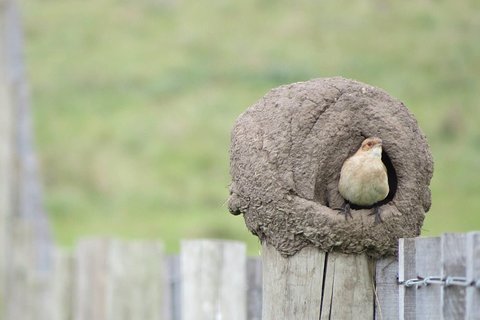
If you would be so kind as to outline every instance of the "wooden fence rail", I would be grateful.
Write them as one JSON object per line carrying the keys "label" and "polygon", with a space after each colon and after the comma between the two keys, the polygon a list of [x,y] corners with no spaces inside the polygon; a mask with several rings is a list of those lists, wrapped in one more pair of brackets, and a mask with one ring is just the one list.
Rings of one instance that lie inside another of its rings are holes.
{"label": "wooden fence rail", "polygon": [[[4,320],[30,319],[47,320],[126,320],[237,319],[241,320],[274,319],[480,319],[480,233],[446,234],[440,237],[407,239],[401,239],[399,245],[399,257],[374,261],[362,255],[348,255],[337,253],[323,253],[314,248],[307,248],[291,258],[283,257],[269,245],[263,245],[262,262],[259,257],[247,258],[244,244],[236,241],[204,240],[182,241],[180,256],[165,256],[162,243],[155,241],[125,241],[103,238],[89,238],[81,240],[72,252],[56,249],[54,256],[54,267],[47,286],[42,284],[41,296],[45,304],[42,313],[32,314],[36,309],[25,308],[13,318],[5,316]],[[39,292],[38,287],[31,292]]]}

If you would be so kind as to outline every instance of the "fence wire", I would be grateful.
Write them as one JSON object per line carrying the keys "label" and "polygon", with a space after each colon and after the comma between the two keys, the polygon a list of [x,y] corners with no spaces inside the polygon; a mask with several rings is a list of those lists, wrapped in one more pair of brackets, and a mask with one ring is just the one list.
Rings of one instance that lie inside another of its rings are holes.
{"label": "fence wire", "polygon": [[474,287],[480,290],[480,279],[476,280],[472,280],[465,277],[451,276],[441,277],[443,276],[431,276],[425,277],[417,276],[417,278],[414,278],[403,281],[398,281],[398,285],[403,285],[408,288],[411,287],[419,288],[419,287],[431,285],[441,285],[446,287],[453,286],[470,287]]}

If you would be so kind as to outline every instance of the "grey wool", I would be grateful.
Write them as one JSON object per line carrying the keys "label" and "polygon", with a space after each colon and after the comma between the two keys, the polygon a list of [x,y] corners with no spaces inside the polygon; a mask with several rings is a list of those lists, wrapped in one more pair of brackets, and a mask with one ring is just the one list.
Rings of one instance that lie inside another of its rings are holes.
{"label": "grey wool", "polygon": [[[431,204],[430,182],[433,172],[433,161],[426,138],[419,128],[416,120],[403,103],[393,98],[383,90],[355,81],[339,77],[318,79],[281,86],[272,90],[238,117],[232,130],[230,154],[230,171],[232,179],[228,206],[231,214],[243,214],[246,225],[251,232],[275,247],[284,256],[293,255],[305,246],[314,246],[324,251],[336,251],[346,253],[366,253],[373,257],[377,257],[396,254],[398,238],[419,236],[426,212]],[[390,193],[381,204],[382,223],[375,224],[370,208],[352,208],[352,218],[346,219],[338,210],[345,202],[338,190],[338,182],[343,162],[356,151],[364,139],[373,136],[383,139],[383,160],[387,167],[390,187]]]}

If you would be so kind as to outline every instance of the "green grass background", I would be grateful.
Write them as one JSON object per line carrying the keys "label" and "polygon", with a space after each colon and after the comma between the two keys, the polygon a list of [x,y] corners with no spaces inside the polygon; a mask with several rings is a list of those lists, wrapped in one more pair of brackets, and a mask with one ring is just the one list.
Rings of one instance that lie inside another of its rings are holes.
{"label": "green grass background", "polygon": [[174,0],[21,0],[26,36],[26,58],[34,108],[35,130],[46,194],[46,204],[58,243],[71,247],[79,237],[89,234],[105,234],[128,238],[159,238],[164,240],[170,253],[178,250],[180,238],[217,237],[247,241],[250,254],[258,250],[257,240],[246,229],[242,218],[230,215],[226,207],[229,180],[228,155],[230,129],[236,117],[274,86],[321,77],[340,75],[381,87],[404,102],[416,116],[430,143],[435,161],[435,170],[432,186],[433,205],[424,225],[423,235],[480,229],[480,2],[476,0],[453,1],[325,0],[274,1],[270,0],[212,1]]}

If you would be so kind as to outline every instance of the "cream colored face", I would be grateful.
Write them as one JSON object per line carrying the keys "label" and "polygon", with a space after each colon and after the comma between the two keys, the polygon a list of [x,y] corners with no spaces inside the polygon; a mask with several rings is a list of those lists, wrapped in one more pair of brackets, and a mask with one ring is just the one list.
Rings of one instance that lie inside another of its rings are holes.
{"label": "cream colored face", "polygon": [[361,148],[360,148],[362,152],[367,152],[377,157],[381,157],[382,151],[382,141],[380,138],[374,137],[373,137],[365,139],[362,143]]}
{"label": "cream colored face", "polygon": [[362,150],[364,151],[368,151],[374,148],[380,148],[380,151],[382,146],[382,141],[380,138],[372,137],[373,138],[368,138],[363,141],[361,147]]}

